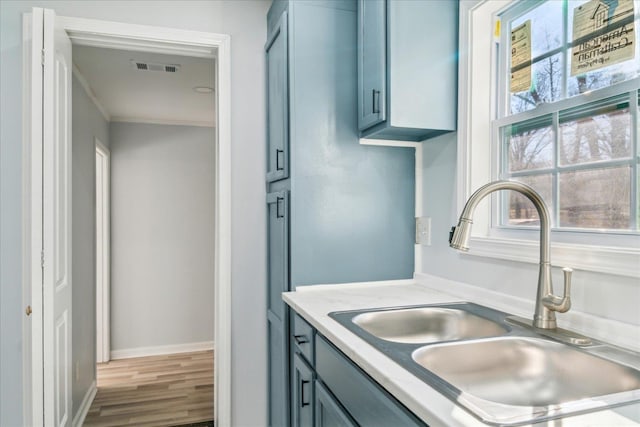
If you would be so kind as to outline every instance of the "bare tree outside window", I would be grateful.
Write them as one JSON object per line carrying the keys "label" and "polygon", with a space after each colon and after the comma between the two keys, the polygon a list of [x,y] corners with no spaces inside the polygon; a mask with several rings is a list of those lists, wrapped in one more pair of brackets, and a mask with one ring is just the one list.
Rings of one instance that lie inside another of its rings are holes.
{"label": "bare tree outside window", "polygon": [[[502,177],[521,181],[530,185],[541,194],[554,213],[557,227],[587,229],[638,230],[638,209],[632,202],[638,199],[637,166],[632,130],[639,114],[632,114],[630,109],[639,107],[630,103],[633,93],[618,95],[591,105],[587,95],[599,89],[610,87],[627,80],[638,79],[640,62],[637,58],[576,76],[570,77],[571,45],[563,46],[563,39],[571,40],[570,28],[573,9],[586,1],[572,1],[566,6],[563,1],[548,1],[511,21],[511,29],[530,19],[532,44],[531,83],[530,90],[509,94],[509,114],[526,116],[523,122],[517,122],[502,128]],[[537,212],[526,198],[511,194],[503,196],[504,225],[531,226],[538,224]],[[585,97],[585,104],[537,117],[533,114],[540,106],[572,97]],[[562,7],[568,7],[569,23],[562,24],[557,21],[563,14]]]}

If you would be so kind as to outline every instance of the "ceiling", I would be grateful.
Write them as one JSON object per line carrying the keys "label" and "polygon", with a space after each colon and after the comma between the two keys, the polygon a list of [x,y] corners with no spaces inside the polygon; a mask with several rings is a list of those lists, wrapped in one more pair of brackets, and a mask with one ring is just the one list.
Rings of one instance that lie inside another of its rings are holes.
{"label": "ceiling", "polygon": [[[197,93],[193,87],[214,87],[214,59],[141,52],[85,46],[73,46],[74,73],[97,102],[108,120],[205,126],[215,126],[215,93]],[[150,64],[179,65],[176,72],[138,70],[134,62],[142,62]]]}

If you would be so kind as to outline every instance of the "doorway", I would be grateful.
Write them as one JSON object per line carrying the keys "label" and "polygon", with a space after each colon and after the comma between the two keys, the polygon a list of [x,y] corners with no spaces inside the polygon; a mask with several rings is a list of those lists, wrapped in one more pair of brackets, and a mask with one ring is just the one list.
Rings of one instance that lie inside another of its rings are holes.
{"label": "doorway", "polygon": [[95,138],[96,153],[95,157],[96,165],[96,272],[96,363],[104,363],[110,361],[110,234],[110,153],[106,146],[97,138]]}
{"label": "doorway", "polygon": [[[69,122],[63,126],[55,123],[59,118],[60,95],[65,93],[72,61],[58,58],[58,41],[70,47],[71,43],[136,50],[211,55],[217,55],[216,96],[215,203],[215,285],[215,339],[217,351],[214,367],[215,375],[215,420],[223,426],[230,423],[230,269],[230,36],[165,28],[115,23],[76,18],[57,17],[52,10],[34,8],[29,24],[25,26],[25,57],[31,62],[25,69],[24,80],[29,88],[25,91],[26,121],[31,131],[25,143],[30,154],[28,169],[32,186],[24,191],[31,204],[26,220],[30,225],[30,237],[24,242],[31,261],[31,277],[27,284],[37,314],[33,319],[33,330],[27,335],[32,345],[31,354],[25,354],[25,364],[31,367],[27,380],[31,386],[31,396],[25,403],[28,409],[27,425],[71,425],[69,381],[73,370],[70,365],[70,304],[61,314],[64,322],[48,321],[57,305],[55,296],[47,294],[48,290],[71,289],[71,276],[64,276],[65,282],[56,282],[60,266],[70,268],[69,259],[62,257],[66,264],[59,263],[61,250],[69,252],[71,244],[67,229],[54,227],[61,208],[68,208],[69,198],[58,199],[60,203],[52,203],[48,191],[60,192],[58,188],[39,188],[37,183],[64,185],[69,181],[55,176],[60,160],[68,159],[70,144],[49,144],[47,137],[69,131]],[[43,55],[44,68],[40,64],[40,51]]]}

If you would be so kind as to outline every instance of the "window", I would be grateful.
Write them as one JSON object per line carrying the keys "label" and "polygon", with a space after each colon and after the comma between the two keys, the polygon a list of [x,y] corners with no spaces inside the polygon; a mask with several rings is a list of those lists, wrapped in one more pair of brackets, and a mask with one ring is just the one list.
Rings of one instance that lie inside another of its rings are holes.
{"label": "window", "polygon": [[[471,192],[490,180],[509,179],[526,182],[540,193],[551,211],[555,246],[554,261],[570,260],[578,268],[640,276],[640,174],[639,170],[640,99],[640,2],[636,0],[587,0],[507,1],[461,1],[460,117],[458,161],[459,211]],[[472,249],[478,255],[537,262],[537,212],[529,200],[515,192],[501,192],[495,196],[483,215],[476,212]],[[521,253],[529,246],[530,254]]]}
{"label": "window", "polygon": [[[637,48],[639,40],[633,0],[548,0],[544,2],[518,2],[499,15],[503,30],[499,42],[499,69],[497,73],[498,118],[494,120],[497,136],[501,178],[518,180],[530,185],[542,195],[550,209],[555,229],[580,231],[637,232],[640,226],[638,203],[638,134],[632,130],[638,128],[638,95],[640,64]],[[501,195],[498,222],[500,226],[521,227],[538,225],[537,213],[527,199],[517,193]]]}

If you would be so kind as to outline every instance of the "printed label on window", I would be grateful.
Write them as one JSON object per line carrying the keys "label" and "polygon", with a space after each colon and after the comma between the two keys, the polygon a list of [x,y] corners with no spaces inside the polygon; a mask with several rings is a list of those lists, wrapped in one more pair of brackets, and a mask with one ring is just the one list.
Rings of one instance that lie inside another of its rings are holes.
{"label": "printed label on window", "polygon": [[520,92],[528,90],[531,86],[531,20],[527,20],[526,22],[511,31],[511,69],[510,92]]}
{"label": "printed label on window", "polygon": [[571,76],[582,74],[632,59],[635,53],[634,10],[633,0],[590,0],[590,1],[574,9],[573,30],[573,43],[571,65]]}

